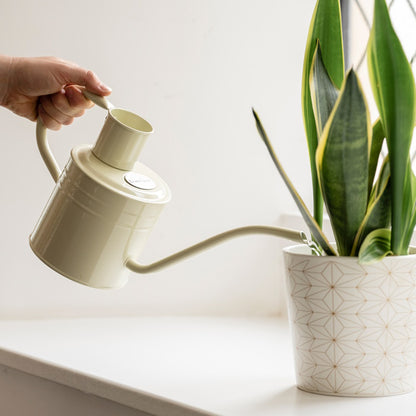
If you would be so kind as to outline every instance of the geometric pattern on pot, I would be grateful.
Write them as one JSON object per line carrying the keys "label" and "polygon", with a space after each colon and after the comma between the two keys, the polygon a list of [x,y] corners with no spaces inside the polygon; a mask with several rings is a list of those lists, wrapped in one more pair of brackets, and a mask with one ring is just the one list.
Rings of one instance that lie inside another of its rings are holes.
{"label": "geometric pattern on pot", "polygon": [[306,246],[296,246],[284,250],[289,313],[294,349],[297,385],[300,389],[316,393],[345,396],[383,396],[406,393],[413,390],[416,358],[416,256],[390,256],[373,265],[363,266],[353,257],[311,256]]}

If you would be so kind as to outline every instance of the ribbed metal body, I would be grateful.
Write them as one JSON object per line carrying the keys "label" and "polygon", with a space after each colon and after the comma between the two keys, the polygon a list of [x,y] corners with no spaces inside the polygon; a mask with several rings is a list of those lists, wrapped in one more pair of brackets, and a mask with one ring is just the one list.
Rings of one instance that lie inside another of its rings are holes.
{"label": "ribbed metal body", "polygon": [[130,256],[137,259],[163,207],[170,199],[170,191],[165,182],[156,174],[144,165],[137,163],[131,171],[147,177],[155,184],[154,189],[149,190],[139,189],[129,183],[125,178],[127,171],[116,169],[98,159],[92,152],[90,146],[80,146],[72,150],[71,158],[62,172],[49,200],[30,238],[31,247],[37,256],[45,263],[61,274],[80,283],[97,288],[114,288],[123,286],[127,281],[129,271],[125,266],[126,259]]}

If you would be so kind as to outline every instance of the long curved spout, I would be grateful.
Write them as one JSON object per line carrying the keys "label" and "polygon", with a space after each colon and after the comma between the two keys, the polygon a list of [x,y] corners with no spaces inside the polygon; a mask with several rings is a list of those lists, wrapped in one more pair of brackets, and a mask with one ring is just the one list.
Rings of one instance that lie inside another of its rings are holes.
{"label": "long curved spout", "polygon": [[308,244],[308,240],[304,232],[283,228],[267,226],[246,226],[227,231],[209,238],[158,261],[147,265],[142,265],[130,257],[126,261],[125,266],[132,271],[141,274],[154,272],[178,262],[225,241],[232,238],[250,234],[262,234],[275,236],[301,243]]}

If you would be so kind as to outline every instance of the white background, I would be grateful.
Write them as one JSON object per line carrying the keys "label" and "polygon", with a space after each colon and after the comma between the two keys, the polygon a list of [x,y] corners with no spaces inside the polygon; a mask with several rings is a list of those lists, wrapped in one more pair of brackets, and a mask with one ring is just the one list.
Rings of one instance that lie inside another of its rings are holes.
{"label": "white background", "polygon": [[[55,55],[75,62],[96,72],[102,80],[113,88],[112,103],[136,112],[151,122],[156,133],[148,141],[141,160],[161,175],[171,187],[174,199],[165,209],[141,257],[144,262],[153,261],[211,235],[233,227],[254,224],[280,225],[281,215],[297,211],[257,134],[251,113],[252,105],[257,110],[289,175],[309,205],[311,197],[308,158],[300,105],[302,63],[308,28],[315,1],[238,0],[196,0],[108,1],[2,0],[1,5],[0,53],[19,56]],[[87,288],[61,277],[42,264],[30,251],[28,238],[54,185],[37,151],[34,133],[34,124],[0,108],[1,161],[0,318],[25,318],[99,316],[139,314],[182,314],[271,315],[282,310],[282,268],[279,251],[287,242],[264,236],[245,237],[225,244],[171,268],[145,277],[131,275],[128,285],[121,290],[105,291]],[[95,107],[71,126],[49,135],[52,147],[61,165],[65,163],[73,145],[94,142],[104,120],[104,111]]]}

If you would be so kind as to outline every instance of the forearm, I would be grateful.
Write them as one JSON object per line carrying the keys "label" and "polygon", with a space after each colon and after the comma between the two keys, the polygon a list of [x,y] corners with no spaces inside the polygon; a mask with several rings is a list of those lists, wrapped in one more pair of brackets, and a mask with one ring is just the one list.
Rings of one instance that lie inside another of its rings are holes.
{"label": "forearm", "polygon": [[9,56],[4,55],[0,55],[0,105],[5,105],[7,93],[9,88],[12,66],[13,58]]}

